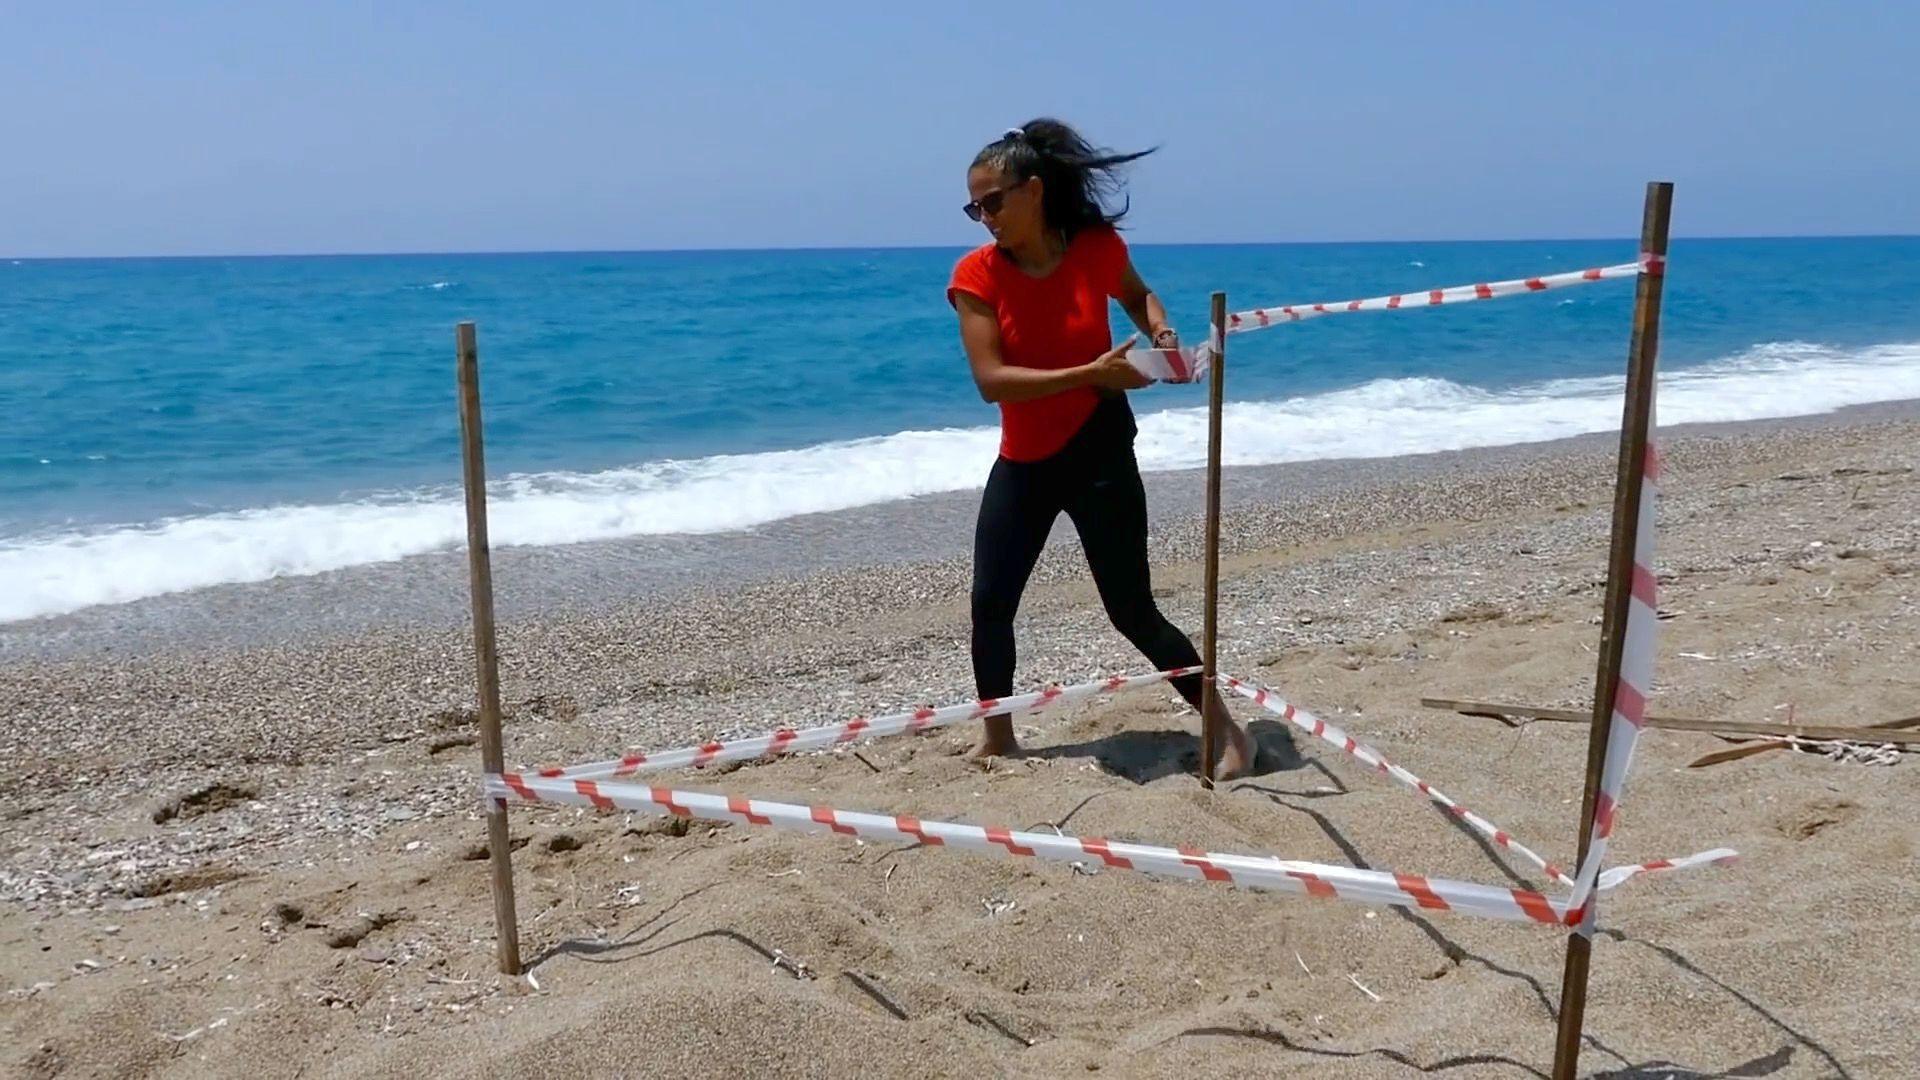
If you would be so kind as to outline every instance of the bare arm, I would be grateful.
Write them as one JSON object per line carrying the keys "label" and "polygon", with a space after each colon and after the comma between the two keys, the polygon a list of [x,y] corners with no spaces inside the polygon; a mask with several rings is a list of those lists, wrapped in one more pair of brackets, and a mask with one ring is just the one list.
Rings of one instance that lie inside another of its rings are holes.
{"label": "bare arm", "polygon": [[975,381],[983,399],[992,403],[1029,401],[1086,385],[1133,390],[1151,382],[1125,361],[1124,354],[1135,342],[1132,337],[1093,362],[1068,368],[1048,370],[1008,365],[1002,357],[998,318],[982,299],[961,291],[954,296],[959,318],[961,338]]}
{"label": "bare arm", "polygon": [[1170,326],[1162,300],[1145,284],[1129,259],[1122,273],[1119,301],[1133,323],[1143,332],[1154,345],[1163,347],[1176,343],[1177,337]]}

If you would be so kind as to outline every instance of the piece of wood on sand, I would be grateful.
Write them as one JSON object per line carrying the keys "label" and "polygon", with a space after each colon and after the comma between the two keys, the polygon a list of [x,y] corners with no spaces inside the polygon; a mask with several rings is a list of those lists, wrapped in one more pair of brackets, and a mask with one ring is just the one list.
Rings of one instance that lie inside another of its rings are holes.
{"label": "piece of wood on sand", "polygon": [[[1880,744],[1891,743],[1906,745],[1920,744],[1920,731],[1906,730],[1920,727],[1920,715],[1866,725],[1789,724],[1760,722],[1703,720],[1648,715],[1645,726],[1658,729],[1761,738],[1797,738],[1825,741],[1850,741]],[[1557,722],[1590,722],[1591,714],[1565,709],[1458,699],[1428,697],[1421,699],[1421,705],[1472,716],[1510,717]]]}

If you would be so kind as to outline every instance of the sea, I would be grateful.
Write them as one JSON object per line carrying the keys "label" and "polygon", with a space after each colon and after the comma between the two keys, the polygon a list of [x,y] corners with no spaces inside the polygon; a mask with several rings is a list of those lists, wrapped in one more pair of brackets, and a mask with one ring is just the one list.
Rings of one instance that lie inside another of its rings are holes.
{"label": "sea", "polygon": [[[46,260],[0,258],[0,624],[222,585],[315,575],[458,548],[464,541],[453,341],[457,321],[477,322],[494,545],[545,548],[622,538],[747,533],[797,517],[978,488],[996,454],[996,414],[973,390],[944,288],[960,249],[815,250]],[[1375,458],[1544,441],[1618,427],[1634,283],[1624,279],[1482,303],[1349,314],[1234,336],[1226,369],[1228,465]],[[1660,421],[1665,424],[1805,416],[1871,402],[1920,398],[1920,238],[1678,239],[1671,252],[1661,335]],[[1135,247],[1134,261],[1190,342],[1204,337],[1209,292],[1226,290],[1230,308],[1336,301],[1634,261],[1638,244],[1627,240]],[[1205,461],[1204,387],[1159,385],[1134,394],[1145,471],[1187,470]]]}

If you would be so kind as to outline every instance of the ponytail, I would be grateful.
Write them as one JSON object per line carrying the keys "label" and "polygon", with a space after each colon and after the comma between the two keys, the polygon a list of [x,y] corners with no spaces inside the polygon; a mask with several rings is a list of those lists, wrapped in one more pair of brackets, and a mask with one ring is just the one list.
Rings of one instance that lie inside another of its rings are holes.
{"label": "ponytail", "polygon": [[1122,192],[1124,185],[1119,173],[1120,167],[1151,154],[1153,150],[1122,154],[1094,146],[1063,121],[1041,117],[1011,130],[979,151],[972,165],[995,167],[1017,182],[1038,176],[1043,182],[1042,210],[1048,226],[1063,231],[1069,239],[1087,227],[1115,224],[1128,212],[1130,201],[1113,212],[1106,209],[1106,199]]}

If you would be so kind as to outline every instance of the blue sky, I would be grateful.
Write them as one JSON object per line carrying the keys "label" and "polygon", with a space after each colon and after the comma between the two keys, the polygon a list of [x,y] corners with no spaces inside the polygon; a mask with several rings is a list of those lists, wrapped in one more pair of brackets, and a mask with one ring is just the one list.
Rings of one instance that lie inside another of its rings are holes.
{"label": "blue sky", "polygon": [[1030,115],[1056,113],[1116,147],[1165,146],[1134,175],[1134,242],[1625,236],[1635,231],[1644,180],[1676,180],[1676,232],[1689,235],[1920,233],[1920,142],[1911,135],[1920,98],[1920,4],[1648,3],[1566,4],[1016,3],[731,4],[277,3],[54,4],[0,1],[0,253],[12,256],[974,244],[981,234],[959,214],[965,165],[980,144]]}

